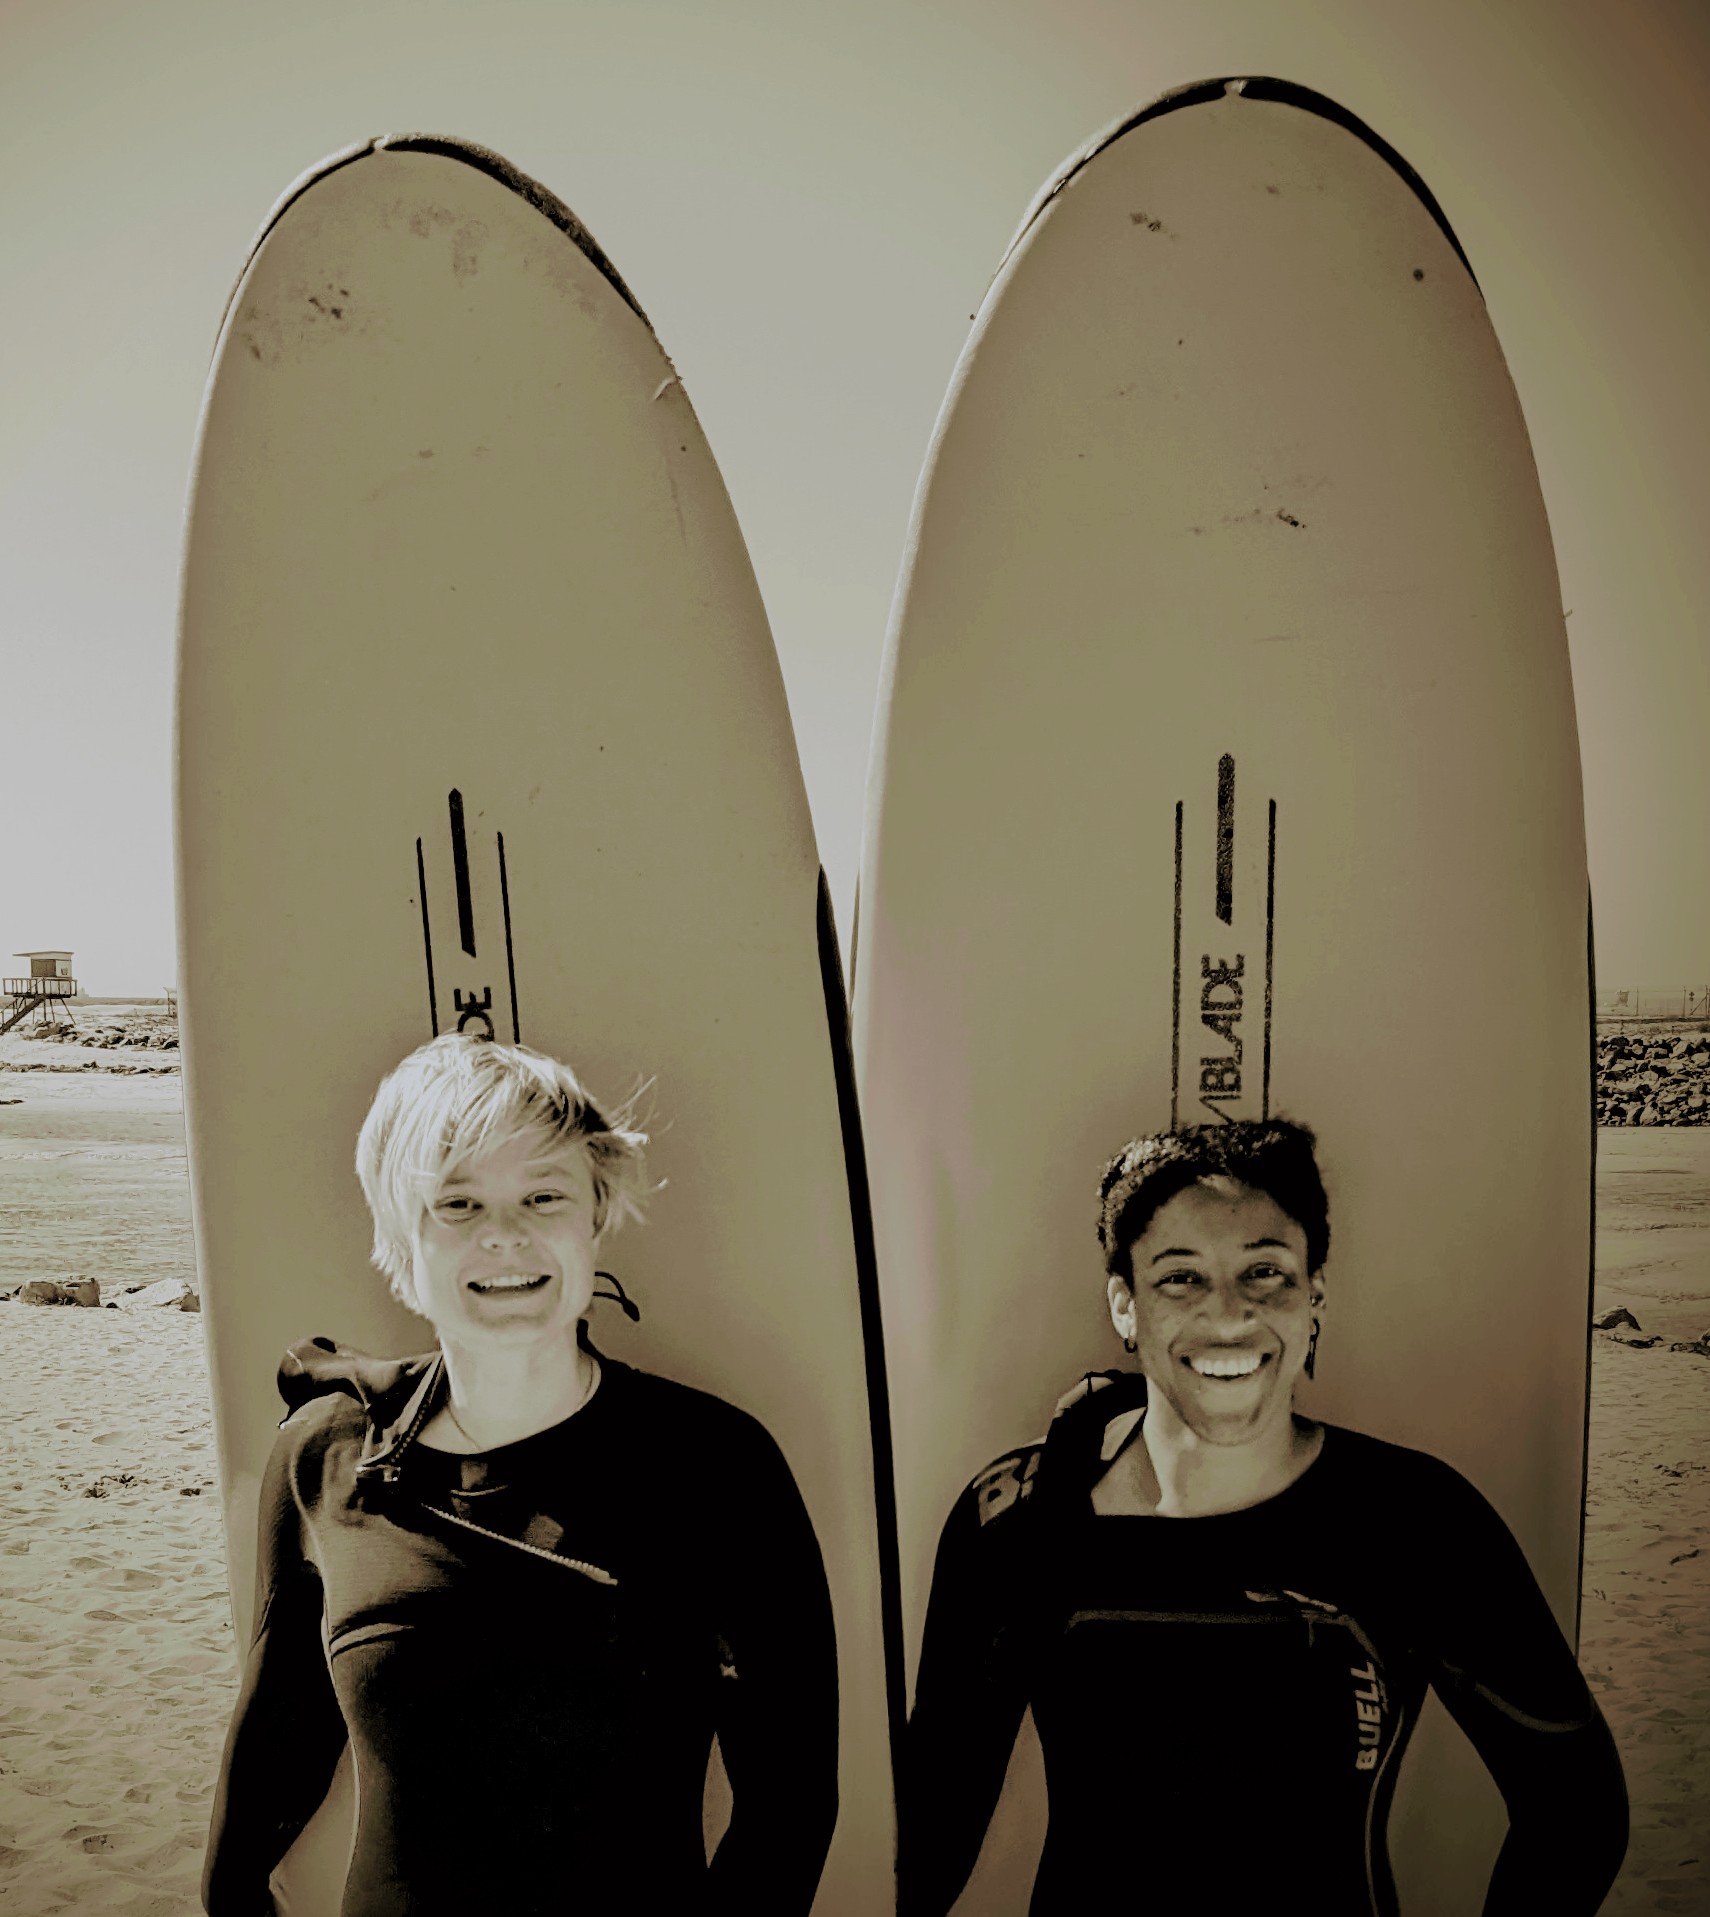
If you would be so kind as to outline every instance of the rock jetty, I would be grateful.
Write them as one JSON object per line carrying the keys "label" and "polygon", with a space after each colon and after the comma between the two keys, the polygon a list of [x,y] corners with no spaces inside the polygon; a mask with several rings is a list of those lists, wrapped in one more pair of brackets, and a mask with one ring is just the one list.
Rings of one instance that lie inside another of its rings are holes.
{"label": "rock jetty", "polygon": [[1644,1034],[1618,1031],[1598,1034],[1596,1049],[1597,1065],[1597,1123],[1601,1126],[1659,1125],[1674,1126],[1710,1124],[1710,1032]]}

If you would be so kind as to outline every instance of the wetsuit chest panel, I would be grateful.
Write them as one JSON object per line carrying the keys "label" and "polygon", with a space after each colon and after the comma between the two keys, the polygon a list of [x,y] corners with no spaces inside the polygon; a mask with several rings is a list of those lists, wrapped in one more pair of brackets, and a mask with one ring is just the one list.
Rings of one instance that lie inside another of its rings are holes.
{"label": "wetsuit chest panel", "polygon": [[[1388,1868],[1369,1834],[1380,1825],[1420,1681],[1396,1630],[1373,1617],[1354,1573],[1331,1550],[1317,1565],[1323,1597],[1293,1588],[1287,1535],[1275,1533],[1266,1516],[1242,1513],[1225,1520],[1089,1519],[1081,1525],[1042,1607],[1031,1699],[1044,1753],[1050,1796],[1050,1832],[1036,1889],[1035,1910],[1053,1910],[1058,1892],[1132,1897],[1144,1881],[1158,1899],[1146,1908],[1246,1911],[1252,1906],[1253,1881],[1228,1875],[1232,1855],[1273,1858],[1273,1881],[1311,1885],[1315,1911],[1369,1913],[1387,1910]],[[1110,1809],[1125,1798],[1135,1809],[1130,1841],[1145,1848],[1147,1867],[1136,1877],[1134,1850],[1111,1847]]]}
{"label": "wetsuit chest panel", "polygon": [[361,1816],[343,1917],[391,1917],[392,1912],[563,1911],[566,1860],[573,1859],[577,1894],[590,1909],[616,1908],[636,1897],[691,1911],[703,1896],[706,1863],[699,1808],[722,1680],[712,1596],[683,1559],[683,1531],[643,1534],[624,1472],[580,1473],[568,1446],[548,1440],[510,1448],[499,1470],[420,1450],[408,1455],[402,1477],[378,1499],[352,1501],[324,1569],[330,1672],[356,1760]]}

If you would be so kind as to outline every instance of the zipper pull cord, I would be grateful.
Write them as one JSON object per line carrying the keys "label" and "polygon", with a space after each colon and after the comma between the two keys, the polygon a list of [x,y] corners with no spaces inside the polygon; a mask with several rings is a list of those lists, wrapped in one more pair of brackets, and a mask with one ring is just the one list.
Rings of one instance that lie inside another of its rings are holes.
{"label": "zipper pull cord", "polygon": [[595,1277],[606,1280],[614,1288],[608,1292],[596,1290],[593,1295],[595,1299],[617,1303],[630,1322],[639,1323],[641,1316],[640,1308],[629,1297],[615,1274],[604,1270],[596,1270]]}

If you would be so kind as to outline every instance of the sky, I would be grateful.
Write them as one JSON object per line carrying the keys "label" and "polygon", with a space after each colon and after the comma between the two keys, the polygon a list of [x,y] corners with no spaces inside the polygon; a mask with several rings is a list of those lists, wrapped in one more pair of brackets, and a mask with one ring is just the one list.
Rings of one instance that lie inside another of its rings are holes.
{"label": "sky", "polygon": [[982,0],[150,0],[0,0],[0,796],[8,835],[0,872],[0,950],[71,948],[88,992],[155,994],[175,982],[171,852],[172,688],[182,509],[200,399],[225,296],[278,192],[326,153],[380,131],[441,131],[491,145],[570,204],[634,290],[686,384],[741,521],[774,628],[824,863],[847,938],[874,696],[887,618],[918,468],[974,310],[1037,186],[1091,132],[1170,87],[1216,74],[1271,73],[1324,91],[1364,118],[1424,175],[1477,271],[1530,427],[1558,555],[1578,699],[1600,985],[1667,986],[1710,983],[1710,354],[1703,343],[1710,279],[1710,7],[1682,0]]}

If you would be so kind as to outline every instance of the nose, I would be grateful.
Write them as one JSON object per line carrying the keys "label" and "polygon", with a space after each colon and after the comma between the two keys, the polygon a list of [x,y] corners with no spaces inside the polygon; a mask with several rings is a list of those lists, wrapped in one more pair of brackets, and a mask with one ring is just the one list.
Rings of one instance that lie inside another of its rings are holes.
{"label": "nose", "polygon": [[527,1213],[519,1207],[497,1205],[489,1208],[480,1234],[483,1245],[491,1249],[499,1249],[522,1244],[527,1240],[529,1233]]}
{"label": "nose", "polygon": [[1210,1289],[1205,1306],[1206,1314],[1218,1328],[1238,1333],[1253,1320],[1255,1313],[1252,1302],[1244,1293],[1237,1282],[1215,1283]]}

